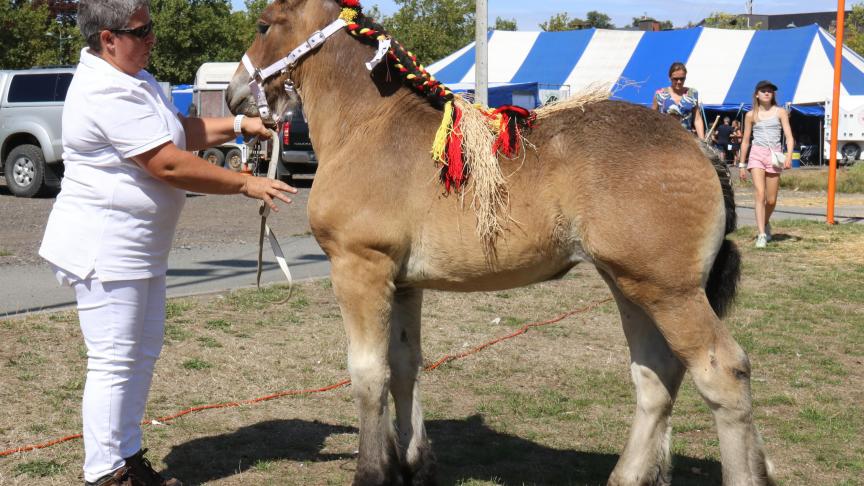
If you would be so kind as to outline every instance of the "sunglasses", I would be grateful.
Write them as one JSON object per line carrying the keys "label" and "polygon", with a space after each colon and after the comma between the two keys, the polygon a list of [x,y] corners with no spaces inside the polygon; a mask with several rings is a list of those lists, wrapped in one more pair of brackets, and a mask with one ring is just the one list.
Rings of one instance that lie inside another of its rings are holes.
{"label": "sunglasses", "polygon": [[686,80],[686,77],[670,77],[671,81],[676,82],[682,82]]}
{"label": "sunglasses", "polygon": [[132,29],[106,29],[115,34],[129,34],[140,39],[147,37],[153,30],[153,22],[152,20],[146,24],[136,28]]}

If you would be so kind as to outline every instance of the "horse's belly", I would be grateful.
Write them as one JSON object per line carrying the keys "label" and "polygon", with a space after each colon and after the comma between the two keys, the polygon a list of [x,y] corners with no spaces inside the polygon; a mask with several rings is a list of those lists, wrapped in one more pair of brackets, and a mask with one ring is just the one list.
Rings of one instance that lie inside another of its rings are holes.
{"label": "horse's belly", "polygon": [[444,248],[428,245],[414,247],[406,264],[399,278],[399,283],[416,287],[455,291],[485,291],[498,290],[516,287],[560,277],[579,262],[591,260],[577,243],[573,243],[566,248],[546,249],[525,247],[521,248],[514,248],[498,245],[496,257],[490,260],[481,248]]}

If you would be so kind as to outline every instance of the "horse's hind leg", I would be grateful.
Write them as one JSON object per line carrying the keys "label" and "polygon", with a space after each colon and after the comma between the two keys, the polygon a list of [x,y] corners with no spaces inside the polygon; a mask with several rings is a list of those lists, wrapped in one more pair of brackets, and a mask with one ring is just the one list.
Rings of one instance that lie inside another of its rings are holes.
{"label": "horse's hind leg", "polygon": [[391,315],[389,361],[391,372],[390,390],[393,397],[396,415],[396,438],[402,469],[404,483],[415,485],[430,485],[435,483],[435,460],[425,430],[421,405],[418,374],[422,365],[421,327],[422,289],[396,289]]}
{"label": "horse's hind leg", "polygon": [[653,318],[673,352],[683,361],[693,377],[696,387],[714,414],[719,436],[724,485],[756,485],[773,484],[770,464],[764,454],[761,438],[753,422],[750,380],[750,365],[747,355],[713,311],[702,289],[696,288],[690,291],[681,290],[651,291],[643,294],[646,309]]}
{"label": "horse's hind leg", "polygon": [[638,306],[622,295],[609,278],[601,272],[617,302],[625,335],[630,349],[632,379],[636,390],[636,409],[627,445],[609,479],[609,485],[665,485],[671,482],[671,457],[669,447],[671,427],[669,419],[677,392],[685,372],[684,365],[672,352],[651,318]]}
{"label": "horse's hind leg", "polygon": [[401,484],[401,477],[388,409],[388,392],[390,385],[390,371],[387,359],[389,344],[389,322],[394,287],[391,279],[393,265],[385,256],[374,254],[366,258],[351,254],[344,254],[337,257],[331,257],[333,289],[339,303],[348,337],[348,366],[352,382],[352,391],[359,418],[359,453],[353,485],[359,486]]}

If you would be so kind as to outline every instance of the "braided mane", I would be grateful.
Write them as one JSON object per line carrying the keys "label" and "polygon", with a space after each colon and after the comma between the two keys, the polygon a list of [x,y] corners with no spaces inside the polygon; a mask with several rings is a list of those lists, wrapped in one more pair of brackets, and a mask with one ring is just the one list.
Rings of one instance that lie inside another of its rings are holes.
{"label": "braided mane", "polygon": [[405,84],[424,97],[434,106],[439,109],[443,109],[445,104],[454,100],[453,92],[430,74],[423,65],[418,62],[416,56],[406,49],[381,26],[371,18],[364,15],[359,0],[338,0],[342,8],[340,18],[346,21],[348,32],[362,42],[375,47],[380,40],[391,39],[391,47],[388,51],[387,55],[401,75]]}

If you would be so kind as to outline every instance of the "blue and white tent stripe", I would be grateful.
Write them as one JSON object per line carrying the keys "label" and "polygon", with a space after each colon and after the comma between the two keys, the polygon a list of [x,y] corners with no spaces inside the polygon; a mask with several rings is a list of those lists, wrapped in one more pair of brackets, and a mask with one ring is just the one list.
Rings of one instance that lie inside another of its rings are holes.
{"label": "blue and white tent stripe", "polygon": [[[516,32],[494,31],[489,33],[489,82],[494,83],[536,83],[551,88],[561,87],[572,94],[592,84],[605,82],[616,86],[612,97],[640,104],[650,104],[655,90],[669,85],[668,68],[675,61],[685,62],[688,69],[687,85],[698,89],[702,103],[708,106],[736,106],[750,104],[755,83],[766,78],[778,86],[778,102],[799,105],[820,104],[831,98],[833,80],[834,38],[815,24],[810,26],[770,31],[724,30],[701,27],[659,32],[623,31],[594,29],[560,32]],[[474,43],[427,67],[444,84],[474,83]],[[864,95],[864,58],[844,48],[842,96],[852,98]]]}

